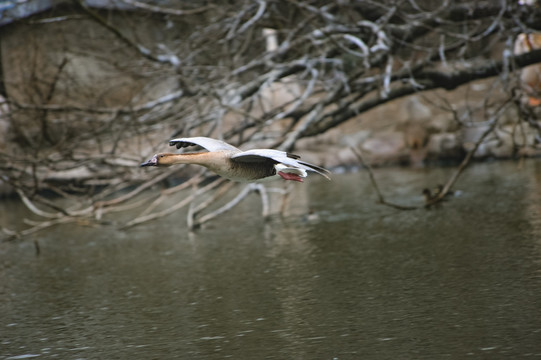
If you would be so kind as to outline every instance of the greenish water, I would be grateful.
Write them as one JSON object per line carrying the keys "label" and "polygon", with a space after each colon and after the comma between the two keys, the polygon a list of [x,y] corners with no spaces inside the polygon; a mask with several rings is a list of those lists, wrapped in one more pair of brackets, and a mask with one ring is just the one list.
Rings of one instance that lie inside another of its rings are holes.
{"label": "greenish water", "polygon": [[[541,356],[541,162],[529,161],[520,169],[512,162],[477,164],[467,171],[457,186],[464,193],[434,210],[399,211],[376,204],[366,173],[335,175],[330,183],[315,177],[302,184],[295,184],[294,195],[285,217],[265,222],[259,217],[260,204],[256,195],[192,235],[186,230],[184,216],[173,216],[122,232],[112,226],[97,228],[65,226],[38,233],[42,255],[36,256],[32,240],[0,244],[0,359],[48,358],[67,359],[264,359],[503,359]],[[388,199],[406,204],[421,203],[421,189],[445,181],[452,169],[414,170],[383,169],[375,172]],[[20,219],[24,212],[11,202],[2,202],[0,212],[5,219]],[[315,218],[305,219],[309,210],[315,211]]]}

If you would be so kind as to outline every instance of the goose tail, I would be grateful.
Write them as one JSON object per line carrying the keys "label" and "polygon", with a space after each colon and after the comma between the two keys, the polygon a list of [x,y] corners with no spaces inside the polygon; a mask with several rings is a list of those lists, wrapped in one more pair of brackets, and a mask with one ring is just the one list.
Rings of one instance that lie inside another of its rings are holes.
{"label": "goose tail", "polygon": [[306,167],[308,171],[309,170],[315,172],[321,175],[327,179],[327,180],[331,180],[330,176],[328,176],[332,173],[330,171],[322,167],[312,164],[308,163],[303,161],[297,160],[299,164],[300,164]]}

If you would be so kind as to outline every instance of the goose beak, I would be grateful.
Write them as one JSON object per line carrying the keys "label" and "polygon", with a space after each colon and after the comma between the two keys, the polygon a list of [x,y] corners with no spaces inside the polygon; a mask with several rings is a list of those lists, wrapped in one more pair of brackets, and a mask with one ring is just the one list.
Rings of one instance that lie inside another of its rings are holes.
{"label": "goose beak", "polygon": [[141,167],[152,166],[158,166],[158,159],[156,155],[155,154],[152,158],[145,162],[144,162],[140,165]]}

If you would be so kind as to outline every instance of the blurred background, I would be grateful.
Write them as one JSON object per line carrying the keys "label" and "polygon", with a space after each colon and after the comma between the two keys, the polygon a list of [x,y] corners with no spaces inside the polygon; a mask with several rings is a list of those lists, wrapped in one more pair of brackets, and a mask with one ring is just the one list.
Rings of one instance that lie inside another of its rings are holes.
{"label": "blurred background", "polygon": [[207,136],[222,139],[244,149],[269,147],[301,153],[304,160],[341,172],[362,167],[351,148],[359,149],[371,166],[403,165],[415,167],[459,163],[487,130],[473,157],[479,159],[517,159],[540,155],[539,99],[541,46],[541,9],[535,1],[521,2],[435,1],[241,1],[221,2],[106,0],[74,1],[28,0],[0,2],[1,84],[0,129],[0,188],[4,195],[18,194],[19,198],[53,217],[65,215],[95,219],[134,198],[125,192],[195,175],[196,167],[177,168],[167,173],[141,170],[137,165],[157,152],[168,151],[167,141],[174,137]]}
{"label": "blurred background", "polygon": [[[362,359],[513,358],[540,355],[541,217],[541,7],[538,1],[318,0],[195,1],[171,0],[0,0],[0,360],[33,358],[120,359],[178,358],[183,359]],[[211,136],[243,149],[272,148],[293,152],[333,172],[332,181],[312,175],[302,184],[289,182],[249,185],[225,181],[199,167],[142,168],[138,165],[158,152],[173,152],[168,139],[193,136]]]}

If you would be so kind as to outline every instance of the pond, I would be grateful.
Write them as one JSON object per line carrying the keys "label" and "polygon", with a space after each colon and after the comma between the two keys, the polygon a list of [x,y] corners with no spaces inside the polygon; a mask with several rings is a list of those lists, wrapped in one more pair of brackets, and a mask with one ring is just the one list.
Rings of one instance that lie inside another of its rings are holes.
{"label": "pond", "polygon": [[[37,233],[35,238],[0,244],[0,359],[52,358],[65,359],[376,359],[502,358],[541,357],[541,161],[478,163],[467,170],[456,186],[463,192],[438,208],[401,211],[378,204],[366,172],[334,175],[331,183],[313,176],[303,184],[295,184],[290,205],[284,216],[262,221],[258,196],[252,195],[238,207],[193,233],[187,231],[184,216],[174,215],[124,231],[111,226],[95,228],[67,225]],[[377,179],[388,199],[405,204],[422,204],[421,189],[444,182],[455,169],[439,168],[422,170],[375,169]],[[12,220],[25,212],[14,202],[2,201],[0,212]],[[39,239],[41,254],[36,256],[32,239]]]}

